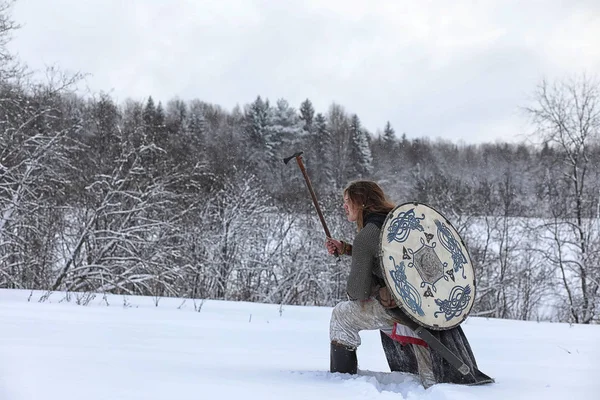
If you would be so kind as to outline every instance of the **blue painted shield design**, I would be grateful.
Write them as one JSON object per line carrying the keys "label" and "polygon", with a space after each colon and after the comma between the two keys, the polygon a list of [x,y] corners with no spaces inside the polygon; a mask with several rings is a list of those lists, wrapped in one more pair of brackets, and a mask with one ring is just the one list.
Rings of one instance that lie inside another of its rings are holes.
{"label": "blue painted shield design", "polygon": [[380,243],[380,261],[385,280],[398,305],[409,317],[422,326],[436,330],[446,330],[457,326],[466,319],[473,305],[475,297],[475,274],[467,248],[457,231],[446,218],[430,206],[414,202],[400,205],[390,212],[381,230]]}

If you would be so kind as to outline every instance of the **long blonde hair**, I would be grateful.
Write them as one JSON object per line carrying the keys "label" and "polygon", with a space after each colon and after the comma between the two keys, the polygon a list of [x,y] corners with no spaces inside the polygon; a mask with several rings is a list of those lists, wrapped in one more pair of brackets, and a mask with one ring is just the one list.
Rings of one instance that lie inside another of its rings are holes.
{"label": "long blonde hair", "polygon": [[348,198],[354,207],[359,207],[359,212],[357,218],[357,228],[359,231],[363,228],[365,215],[372,213],[383,213],[387,214],[395,208],[395,206],[387,197],[380,186],[376,182],[361,180],[352,182],[343,190],[343,196],[348,196]]}

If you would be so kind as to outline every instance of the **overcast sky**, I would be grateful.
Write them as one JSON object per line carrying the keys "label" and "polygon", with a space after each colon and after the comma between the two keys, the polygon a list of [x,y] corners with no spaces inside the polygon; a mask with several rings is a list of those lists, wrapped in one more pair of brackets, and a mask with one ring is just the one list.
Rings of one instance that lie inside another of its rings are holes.
{"label": "overcast sky", "polygon": [[46,65],[56,65],[66,70],[90,73],[86,81],[89,90],[109,92],[119,102],[127,98],[143,100],[150,95],[164,102],[172,98],[199,99],[229,108],[251,102],[259,95],[271,99],[286,98],[295,108],[308,97],[319,112],[326,112],[332,101],[342,105],[351,113],[357,113],[370,132],[377,132],[389,119],[398,135],[405,131],[408,137],[444,138],[456,142],[472,143],[521,140],[531,129],[519,107],[526,105],[541,78],[556,79],[585,73],[598,77],[600,70],[600,0],[579,1],[529,0],[512,1],[300,0],[17,0],[12,17],[22,26],[9,47],[31,68],[42,71]]}

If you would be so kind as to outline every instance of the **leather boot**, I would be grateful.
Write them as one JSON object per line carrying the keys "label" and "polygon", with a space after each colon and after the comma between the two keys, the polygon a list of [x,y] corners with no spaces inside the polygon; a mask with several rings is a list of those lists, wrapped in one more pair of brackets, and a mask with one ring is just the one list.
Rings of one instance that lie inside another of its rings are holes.
{"label": "leather boot", "polygon": [[357,357],[355,349],[350,349],[345,346],[335,342],[331,342],[330,359],[330,372],[346,373],[351,374],[357,374]]}

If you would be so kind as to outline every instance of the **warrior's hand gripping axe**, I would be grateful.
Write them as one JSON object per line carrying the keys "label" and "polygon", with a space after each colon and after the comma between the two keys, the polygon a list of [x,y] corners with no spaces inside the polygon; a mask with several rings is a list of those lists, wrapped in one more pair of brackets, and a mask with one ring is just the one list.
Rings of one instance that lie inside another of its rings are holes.
{"label": "warrior's hand gripping axe", "polygon": [[[304,153],[301,151],[283,159],[284,162],[287,166],[291,159],[295,158],[301,171],[303,175],[308,189],[312,198],[312,200],[319,217],[327,238],[331,238],[331,236],[328,228],[320,208],[315,194],[311,184],[310,180],[303,163],[301,155]],[[334,254],[339,262],[339,256],[336,249]]]}

